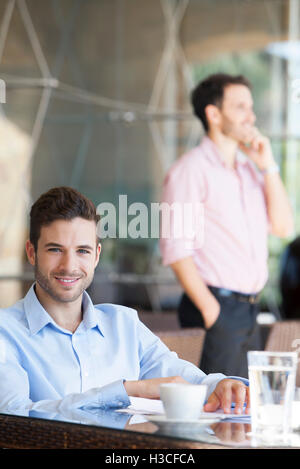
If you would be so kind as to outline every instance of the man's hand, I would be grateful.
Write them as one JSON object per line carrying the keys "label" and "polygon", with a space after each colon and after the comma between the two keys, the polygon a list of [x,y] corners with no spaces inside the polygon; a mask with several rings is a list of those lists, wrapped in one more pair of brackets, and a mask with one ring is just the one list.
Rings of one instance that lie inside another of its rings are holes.
{"label": "man's hand", "polygon": [[223,409],[224,413],[231,413],[231,406],[232,402],[235,402],[235,406],[234,413],[241,414],[245,403],[247,404],[245,412],[249,414],[250,407],[250,403],[249,388],[241,381],[233,379],[226,378],[219,382],[216,387],[214,392],[210,395],[204,407],[204,411],[213,412],[221,408]]}
{"label": "man's hand", "polygon": [[239,146],[242,151],[257,165],[258,169],[262,171],[267,169],[272,166],[276,164],[273,155],[271,145],[269,139],[261,134],[258,129],[254,128],[252,137],[248,145],[241,142]]}
{"label": "man's hand", "polygon": [[247,424],[238,422],[227,422],[221,421],[215,424],[212,424],[210,428],[214,431],[216,437],[220,439],[223,442],[229,443],[231,444],[238,443],[238,444],[246,442],[252,438],[248,434],[251,430],[251,424]]}
{"label": "man's hand", "polygon": [[159,388],[160,384],[167,383],[184,383],[188,384],[188,382],[179,376],[172,376],[174,377],[161,378],[157,378],[141,380],[133,381],[125,381],[124,386],[128,396],[136,397],[140,397],[152,399],[160,399],[160,392]]}
{"label": "man's hand", "polygon": [[216,322],[218,318],[221,313],[220,312],[221,309],[220,304],[214,296],[212,294],[209,308],[206,309],[208,310],[203,310],[201,311],[205,326],[206,329],[210,329]]}
{"label": "man's hand", "polygon": [[[264,188],[267,211],[272,234],[281,238],[285,238],[294,235],[294,216],[290,201],[278,171],[270,172],[267,171],[264,178]],[[276,168],[276,164],[272,152],[271,145],[269,139],[263,136],[255,129],[256,130],[249,142],[249,146],[240,142],[240,148],[257,166],[259,170],[264,171],[272,168]]]}
{"label": "man's hand", "polygon": [[220,304],[204,282],[199,273],[198,269],[192,256],[189,256],[173,263],[171,267],[185,292],[199,311],[199,315],[202,315],[206,329],[210,329],[217,320],[220,313]]}

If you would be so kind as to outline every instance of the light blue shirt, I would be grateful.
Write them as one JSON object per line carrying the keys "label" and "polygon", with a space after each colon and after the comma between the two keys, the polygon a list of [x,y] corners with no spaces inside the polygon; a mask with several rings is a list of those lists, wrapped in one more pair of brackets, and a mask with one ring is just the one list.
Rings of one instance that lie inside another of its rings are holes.
{"label": "light blue shirt", "polygon": [[83,319],[76,331],[72,333],[56,324],[37,299],[33,285],[25,297],[10,308],[0,310],[0,407],[2,411],[33,410],[56,412],[63,409],[90,408],[119,408],[131,405],[122,380],[135,380],[179,375],[191,383],[202,383],[208,386],[207,396],[211,393],[216,385],[225,375],[219,374],[206,375],[195,366],[177,357],[176,353],[170,351],[139,319],[135,310],[122,306],[110,304],[94,305],[86,291],[83,295]]}

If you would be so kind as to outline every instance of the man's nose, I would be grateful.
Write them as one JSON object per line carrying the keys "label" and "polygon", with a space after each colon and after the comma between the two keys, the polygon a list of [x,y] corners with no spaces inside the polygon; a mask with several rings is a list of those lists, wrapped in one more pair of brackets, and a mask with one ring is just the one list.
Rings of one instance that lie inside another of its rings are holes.
{"label": "man's nose", "polygon": [[77,265],[76,256],[70,252],[65,252],[60,261],[60,270],[70,274],[74,271],[76,271]]}

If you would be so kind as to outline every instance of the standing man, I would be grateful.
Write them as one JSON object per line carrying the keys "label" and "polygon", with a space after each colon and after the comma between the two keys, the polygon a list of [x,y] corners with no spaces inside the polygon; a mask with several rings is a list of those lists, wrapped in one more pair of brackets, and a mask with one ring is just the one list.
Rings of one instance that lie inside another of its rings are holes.
{"label": "standing man", "polygon": [[171,266],[184,291],[179,307],[179,317],[182,327],[203,327],[207,330],[200,368],[206,372],[213,372],[217,369],[225,373],[247,376],[247,350],[260,349],[260,338],[256,320],[258,309],[258,296],[267,281],[267,240],[268,232],[280,237],[286,237],[293,232],[293,217],[289,201],[273,156],[269,140],[254,126],[256,118],[253,109],[253,101],[248,80],[242,76],[232,76],[224,74],[215,74],[200,82],[192,94],[192,103],[195,114],[202,123],[206,133],[200,145],[187,153],[175,163],[167,175],[164,184],[163,201],[169,204],[178,203],[202,204],[204,212],[203,223],[203,241],[201,246],[182,238],[161,238],[161,248],[163,263]]}

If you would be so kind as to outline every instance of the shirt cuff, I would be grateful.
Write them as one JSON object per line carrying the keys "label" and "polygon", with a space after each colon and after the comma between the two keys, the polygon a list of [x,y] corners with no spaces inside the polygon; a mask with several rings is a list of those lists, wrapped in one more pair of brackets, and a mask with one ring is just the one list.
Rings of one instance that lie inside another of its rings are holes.
{"label": "shirt cuff", "polygon": [[108,408],[123,408],[128,407],[131,403],[128,395],[125,389],[124,384],[124,380],[119,380],[108,384],[100,388],[99,391],[98,403],[99,407],[103,409]]}
{"label": "shirt cuff", "polygon": [[227,376],[227,378],[232,379],[238,380],[243,382],[246,386],[249,386],[249,380],[245,378],[233,376]]}

